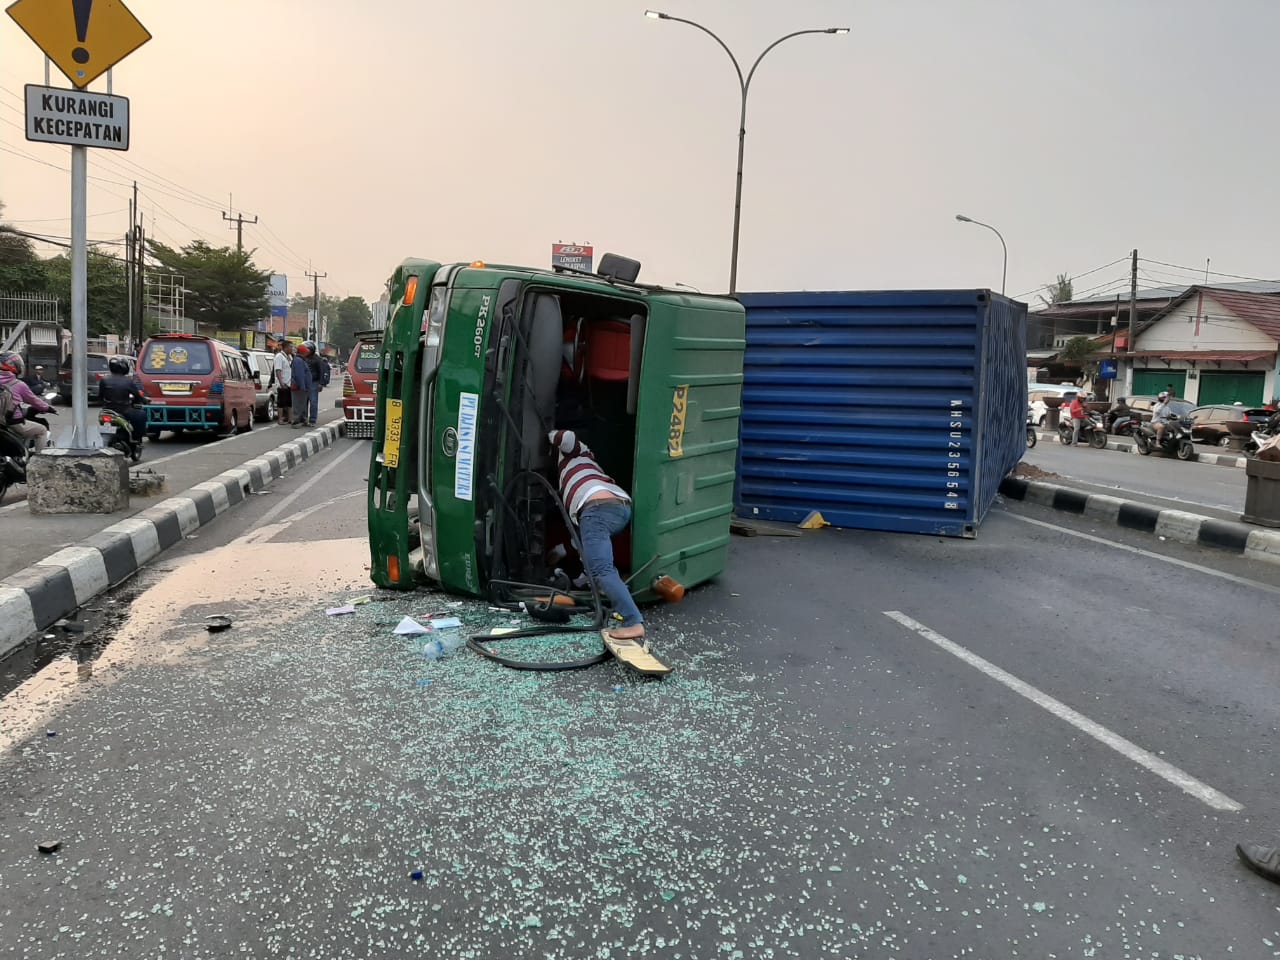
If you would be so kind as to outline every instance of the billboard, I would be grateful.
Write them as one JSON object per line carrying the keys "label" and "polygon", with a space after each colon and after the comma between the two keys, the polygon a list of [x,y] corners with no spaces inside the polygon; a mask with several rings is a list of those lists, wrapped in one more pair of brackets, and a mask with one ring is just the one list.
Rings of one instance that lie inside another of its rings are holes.
{"label": "billboard", "polygon": [[269,291],[270,313],[271,317],[282,317],[288,314],[287,275],[279,274],[271,274],[269,284]]}
{"label": "billboard", "polygon": [[566,268],[588,273],[592,272],[593,260],[593,247],[589,245],[584,245],[564,243],[552,243],[551,260],[553,268]]}

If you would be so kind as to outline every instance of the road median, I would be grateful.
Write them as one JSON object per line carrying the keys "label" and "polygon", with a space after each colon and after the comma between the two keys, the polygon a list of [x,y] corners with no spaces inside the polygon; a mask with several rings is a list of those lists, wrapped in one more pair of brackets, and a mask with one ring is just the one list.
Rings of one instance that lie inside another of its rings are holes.
{"label": "road median", "polygon": [[1000,493],[1008,499],[1033,503],[1131,530],[1151,534],[1168,540],[1226,551],[1267,563],[1280,564],[1280,530],[1266,529],[1249,524],[1161,506],[1138,498],[1094,493],[1063,483],[1010,475],[1001,482]]}
{"label": "road median", "polygon": [[65,547],[0,580],[0,658],[99,595],[127,579],[162,552],[179,543],[217,517],[336,443],[342,427],[341,420],[322,425],[215,475],[126,518],[106,525],[77,544]]}

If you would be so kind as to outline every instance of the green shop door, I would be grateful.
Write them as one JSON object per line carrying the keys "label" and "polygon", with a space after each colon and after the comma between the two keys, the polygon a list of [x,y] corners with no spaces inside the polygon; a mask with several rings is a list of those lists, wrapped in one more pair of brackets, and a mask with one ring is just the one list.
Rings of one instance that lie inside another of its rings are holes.
{"label": "green shop door", "polygon": [[1233,404],[1237,401],[1248,407],[1258,407],[1263,403],[1263,393],[1265,382],[1265,373],[1260,371],[1236,372],[1204,372],[1200,374],[1199,404]]}
{"label": "green shop door", "polygon": [[[1179,371],[1148,369],[1134,370],[1132,392],[1133,396],[1156,395],[1172,386],[1175,396],[1180,397],[1185,397],[1185,371]],[[1208,402],[1202,399],[1200,403]]]}

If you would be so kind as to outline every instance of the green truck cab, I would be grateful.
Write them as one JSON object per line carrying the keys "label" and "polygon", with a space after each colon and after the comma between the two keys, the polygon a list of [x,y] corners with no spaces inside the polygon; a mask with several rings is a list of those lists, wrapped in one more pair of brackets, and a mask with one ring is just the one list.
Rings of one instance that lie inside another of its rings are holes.
{"label": "green truck cab", "polygon": [[688,588],[716,577],[725,566],[733,504],[745,339],[745,310],[733,299],[642,285],[634,281],[640,264],[606,254],[598,275],[510,266],[405,260],[389,280],[390,308],[380,367],[368,490],[371,578],[380,587],[408,590],[425,583],[461,594],[486,597],[492,581],[545,584],[554,573],[560,546],[575,557],[555,491],[555,461],[546,436],[554,428],[573,429],[634,500],[632,526],[614,540],[616,563],[637,600],[655,599],[655,583],[665,576]]}

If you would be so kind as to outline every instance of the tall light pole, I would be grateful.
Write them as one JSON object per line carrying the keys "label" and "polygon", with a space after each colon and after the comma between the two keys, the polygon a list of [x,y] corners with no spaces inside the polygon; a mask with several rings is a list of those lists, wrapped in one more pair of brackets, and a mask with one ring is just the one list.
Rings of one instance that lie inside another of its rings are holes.
{"label": "tall light pole", "polygon": [[653,10],[645,10],[645,16],[651,19],[672,21],[689,25],[705,33],[717,42],[730,58],[740,83],[741,105],[736,177],[729,294],[734,294],[736,290],[744,150],[745,142],[745,126],[747,99],[751,82],[757,67],[767,54],[783,42],[794,37],[810,34],[844,35],[850,33],[849,28],[841,27],[802,30],[787,34],[771,43],[756,59],[745,77],[735,56],[726,44],[711,30],[696,22]]}
{"label": "tall light pole", "polygon": [[978,221],[962,214],[957,214],[955,218],[959,222],[972,223],[987,228],[996,234],[1002,244],[1003,254],[1002,282],[1001,287],[1001,294],[1004,295],[1007,276],[1007,246],[1003,237],[997,229],[989,224]]}

